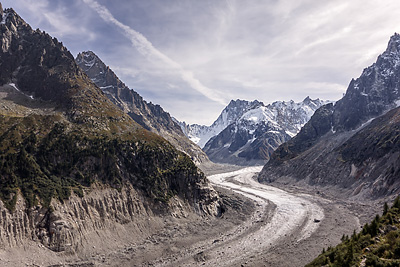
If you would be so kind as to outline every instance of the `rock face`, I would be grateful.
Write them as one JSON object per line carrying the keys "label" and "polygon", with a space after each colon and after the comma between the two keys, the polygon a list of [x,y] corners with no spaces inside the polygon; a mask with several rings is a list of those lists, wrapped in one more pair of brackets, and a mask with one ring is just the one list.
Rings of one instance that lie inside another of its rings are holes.
{"label": "rock face", "polygon": [[208,161],[206,154],[195,144],[189,140],[182,131],[179,125],[173,120],[169,114],[163,110],[161,106],[146,102],[138,93],[128,88],[116,75],[111,69],[102,62],[100,58],[91,51],[87,51],[78,54],[76,61],[78,65],[82,68],[89,77],[106,95],[110,100],[144,128],[150,131],[160,135],[170,142],[178,149],[188,154],[194,161],[199,163]]}
{"label": "rock face", "polygon": [[[251,102],[240,100],[233,101],[227,106],[219,117],[209,129],[208,133],[218,133],[216,129],[225,128],[209,140],[205,145],[203,149],[212,161],[217,162],[244,165],[265,164],[274,150],[281,144],[293,137],[310,118],[316,109],[328,101],[312,100],[308,97],[298,104],[293,101],[285,102],[278,101],[265,106],[262,102],[256,101]],[[194,135],[193,130],[190,134]]]}
{"label": "rock face", "polygon": [[365,69],[359,78],[351,81],[345,96],[334,105],[330,104],[320,108],[305,126],[301,130],[298,135],[281,146],[275,151],[259,176],[259,181],[277,181],[288,179],[293,181],[304,180],[310,184],[317,185],[333,185],[345,190],[349,194],[370,197],[377,197],[397,193],[400,179],[398,168],[400,161],[398,148],[399,140],[399,111],[398,107],[400,96],[399,91],[400,83],[400,35],[395,34],[390,40],[386,51],[378,57],[377,62]]}
{"label": "rock face", "polygon": [[375,118],[387,110],[396,106],[400,98],[400,43],[400,35],[396,34],[390,38],[386,51],[378,57],[377,62],[365,69],[359,78],[351,81],[346,93],[344,97],[336,104],[333,116],[334,122],[333,121],[334,130],[352,130],[357,128],[363,123],[371,118]]}
{"label": "rock face", "polygon": [[[82,197],[74,195],[62,203],[58,201],[52,201],[52,211],[46,208],[38,207],[27,212],[24,199],[18,194],[15,210],[11,212],[0,202],[0,248],[20,247],[32,240],[56,252],[76,253],[81,251],[87,246],[92,246],[96,243],[92,239],[101,236],[109,238],[108,233],[111,232],[116,235],[112,238],[125,238],[118,235],[118,230],[123,230],[123,227],[128,225],[139,233],[143,231],[148,231],[146,223],[150,218],[166,212],[157,206],[147,207],[151,203],[143,202],[143,195],[131,186],[126,186],[121,190],[101,188],[93,188]],[[169,204],[170,213],[176,217],[185,217],[190,209],[189,205],[181,202],[178,198],[174,198]]]}
{"label": "rock face", "polygon": [[74,57],[55,39],[40,31],[35,31],[18,16],[13,9],[6,9],[4,12],[2,22],[0,26],[1,30],[1,40],[0,38],[2,68],[0,70],[0,84],[15,83],[18,81],[18,88],[28,94],[46,100],[52,100],[61,105],[65,105],[72,104],[65,101],[69,89],[66,81],[64,85],[56,90],[52,86],[55,81],[60,79],[52,74],[56,72],[61,75],[63,79],[68,80],[72,75],[81,75],[71,60]]}
{"label": "rock face", "polygon": [[69,51],[54,38],[38,30],[34,31],[11,9],[5,9],[0,26],[0,136],[0,243],[1,248],[19,245],[25,240],[40,241],[43,245],[55,251],[73,250],[84,240],[87,233],[107,228],[115,223],[122,224],[136,222],[136,214],[174,214],[177,209],[183,212],[195,212],[199,214],[217,216],[220,212],[219,198],[204,175],[187,155],[177,150],[163,138],[146,130],[114,104],[89,78],[78,66]]}

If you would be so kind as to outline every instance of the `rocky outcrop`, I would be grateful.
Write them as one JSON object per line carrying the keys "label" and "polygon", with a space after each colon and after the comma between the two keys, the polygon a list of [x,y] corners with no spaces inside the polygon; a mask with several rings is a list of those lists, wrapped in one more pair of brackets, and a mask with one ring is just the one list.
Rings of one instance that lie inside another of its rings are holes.
{"label": "rocky outcrop", "polygon": [[199,163],[208,161],[208,157],[197,145],[192,142],[185,136],[180,127],[171,117],[169,113],[165,112],[161,106],[146,102],[137,92],[128,88],[116,75],[111,69],[102,62],[100,58],[91,51],[87,51],[78,54],[76,61],[78,65],[82,68],[89,77],[106,95],[110,100],[139,124],[146,129],[160,135],[170,142],[178,149],[188,154],[195,162]]}
{"label": "rocky outcrop", "polygon": [[359,78],[351,81],[344,97],[333,105],[328,105],[321,107],[299,133],[296,137],[282,145],[273,153],[270,160],[264,167],[259,176],[259,181],[263,182],[284,181],[301,181],[313,185],[332,186],[344,191],[346,196],[375,198],[399,193],[400,178],[398,169],[400,165],[399,148],[399,108],[394,108],[399,105],[400,73],[400,35],[395,34],[390,40],[386,51],[378,57],[377,62],[365,69]]}

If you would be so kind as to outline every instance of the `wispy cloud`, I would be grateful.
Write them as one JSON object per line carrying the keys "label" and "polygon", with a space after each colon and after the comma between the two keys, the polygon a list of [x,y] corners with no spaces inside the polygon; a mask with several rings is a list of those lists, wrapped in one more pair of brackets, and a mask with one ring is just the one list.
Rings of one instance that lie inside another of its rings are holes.
{"label": "wispy cloud", "polygon": [[95,38],[95,33],[89,31],[84,27],[82,27],[82,21],[72,20],[65,15],[68,13],[68,7],[61,5],[56,5],[54,1],[52,2],[48,0],[26,0],[24,1],[16,1],[12,3],[12,7],[22,11],[29,10],[29,14],[34,18],[33,20],[28,22],[34,27],[41,26],[45,25],[47,32],[56,37],[61,38],[68,36],[84,36],[86,39],[91,40]]}
{"label": "wispy cloud", "polygon": [[205,96],[209,99],[219,103],[223,105],[226,105],[228,101],[219,95],[217,91],[210,88],[202,84],[199,80],[195,78],[192,72],[184,69],[181,65],[170,58],[154,47],[152,43],[144,36],[130,27],[117,20],[105,6],[101,5],[96,1],[92,0],[83,0],[84,2],[98,13],[103,20],[116,26],[121,29],[127,38],[129,38],[135,48],[144,56],[151,60],[157,61],[160,60],[169,67],[177,71],[182,79],[189,84],[192,88],[196,90]]}

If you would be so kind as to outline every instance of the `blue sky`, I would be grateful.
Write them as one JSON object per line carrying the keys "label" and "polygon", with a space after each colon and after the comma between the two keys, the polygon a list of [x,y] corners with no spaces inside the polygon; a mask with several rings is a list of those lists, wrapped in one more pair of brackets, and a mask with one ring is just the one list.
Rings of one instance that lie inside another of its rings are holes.
{"label": "blue sky", "polygon": [[3,8],[12,7],[35,29],[39,28],[58,38],[75,56],[81,51],[92,50],[108,65],[113,69],[123,82],[143,96],[145,100],[158,104],[176,118],[190,123],[211,124],[231,99],[259,100],[268,103],[278,100],[291,100],[300,101],[306,97],[336,100],[343,95],[351,79],[359,76],[364,68],[375,62],[377,56],[384,51],[391,35],[400,31],[400,2],[396,0],[332,0],[328,1],[308,0],[231,0],[107,0],[2,0]]}

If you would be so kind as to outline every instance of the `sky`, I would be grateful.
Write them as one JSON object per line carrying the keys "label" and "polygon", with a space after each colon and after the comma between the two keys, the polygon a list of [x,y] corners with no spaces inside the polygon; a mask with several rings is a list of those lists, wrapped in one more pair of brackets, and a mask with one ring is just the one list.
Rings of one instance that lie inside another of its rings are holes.
{"label": "sky", "polygon": [[141,94],[146,101],[161,105],[168,112],[180,121],[209,125],[215,120],[231,99],[258,100],[267,104],[276,101],[302,101],[306,96],[334,101],[340,99],[345,92],[351,79],[359,77],[363,69],[375,62],[378,55],[385,50],[390,37],[396,32],[400,32],[400,2],[396,0],[332,0],[328,1],[308,0],[95,0],[0,0],[4,8],[12,7],[34,29],[38,28],[57,38],[76,56],[81,51],[93,51],[108,65],[127,86]]}

